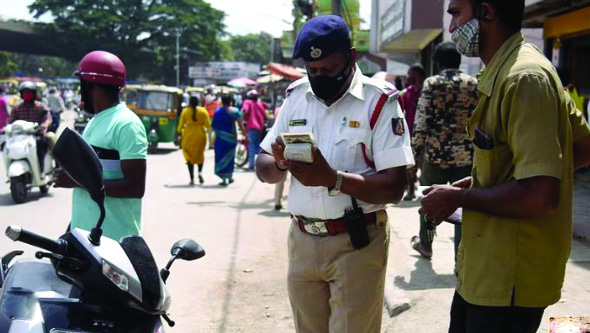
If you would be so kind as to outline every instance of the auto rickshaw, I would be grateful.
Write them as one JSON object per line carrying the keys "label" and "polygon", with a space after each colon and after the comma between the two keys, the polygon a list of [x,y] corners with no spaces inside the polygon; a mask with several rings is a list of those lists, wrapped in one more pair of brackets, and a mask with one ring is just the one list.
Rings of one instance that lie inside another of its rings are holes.
{"label": "auto rickshaw", "polygon": [[142,85],[128,84],[122,89],[122,98],[125,102],[128,108],[134,111],[135,112],[137,112],[138,90],[141,86]]}
{"label": "auto rickshaw", "polygon": [[[126,102],[131,104],[129,107],[135,111],[144,125],[146,131],[148,142],[148,153],[155,154],[159,142],[173,142],[178,145],[175,140],[176,129],[182,108],[181,106],[183,94],[182,90],[175,87],[159,86],[133,86],[126,87],[124,93]],[[137,104],[133,105],[134,100]]]}

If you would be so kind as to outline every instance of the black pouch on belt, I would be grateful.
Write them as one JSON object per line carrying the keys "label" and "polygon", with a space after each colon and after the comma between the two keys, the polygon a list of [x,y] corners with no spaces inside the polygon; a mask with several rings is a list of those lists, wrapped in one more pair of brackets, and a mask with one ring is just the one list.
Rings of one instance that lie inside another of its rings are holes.
{"label": "black pouch on belt", "polygon": [[352,244],[355,249],[361,249],[367,246],[370,242],[366,223],[364,219],[364,214],[362,208],[359,207],[355,198],[352,198],[353,207],[345,210],[344,218],[346,223],[347,230]]}

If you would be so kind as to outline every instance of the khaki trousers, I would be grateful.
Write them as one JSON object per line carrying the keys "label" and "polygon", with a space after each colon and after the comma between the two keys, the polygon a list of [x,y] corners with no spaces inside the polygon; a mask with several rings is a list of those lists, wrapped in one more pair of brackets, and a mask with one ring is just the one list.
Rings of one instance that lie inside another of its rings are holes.
{"label": "khaki trousers", "polygon": [[297,332],[306,333],[358,333],[367,332],[376,333],[380,332],[384,297],[384,288],[389,242],[389,229],[386,212],[382,211],[378,213],[377,224],[368,224],[368,230],[371,241],[367,247],[355,251],[346,232],[334,236],[320,237],[302,233],[295,221],[292,222],[289,234],[288,245],[289,256],[288,289]]}

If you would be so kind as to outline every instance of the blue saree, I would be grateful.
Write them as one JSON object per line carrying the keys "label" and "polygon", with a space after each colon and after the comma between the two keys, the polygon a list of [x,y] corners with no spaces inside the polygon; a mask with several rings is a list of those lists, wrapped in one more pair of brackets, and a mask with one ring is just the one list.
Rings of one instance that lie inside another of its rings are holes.
{"label": "blue saree", "polygon": [[225,106],[217,109],[213,117],[212,126],[216,136],[214,148],[215,156],[215,174],[223,180],[229,180],[233,178],[234,164],[237,143],[236,120],[241,118],[241,112],[239,111],[230,114]]}

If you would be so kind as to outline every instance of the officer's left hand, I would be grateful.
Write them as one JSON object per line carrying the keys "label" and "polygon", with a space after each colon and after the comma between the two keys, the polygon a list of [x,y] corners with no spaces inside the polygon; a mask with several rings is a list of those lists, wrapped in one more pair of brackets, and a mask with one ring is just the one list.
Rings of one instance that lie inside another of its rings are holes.
{"label": "officer's left hand", "polygon": [[421,200],[421,207],[419,210],[419,214],[425,214],[428,221],[433,221],[436,226],[445,220],[456,211],[459,207],[457,198],[461,190],[462,189],[446,185],[435,185],[422,192],[426,195]]}
{"label": "officer's left hand", "polygon": [[336,181],[336,172],[325,159],[316,145],[312,145],[313,163],[304,163],[293,161],[288,161],[288,169],[295,178],[305,186],[314,186],[333,187]]}

